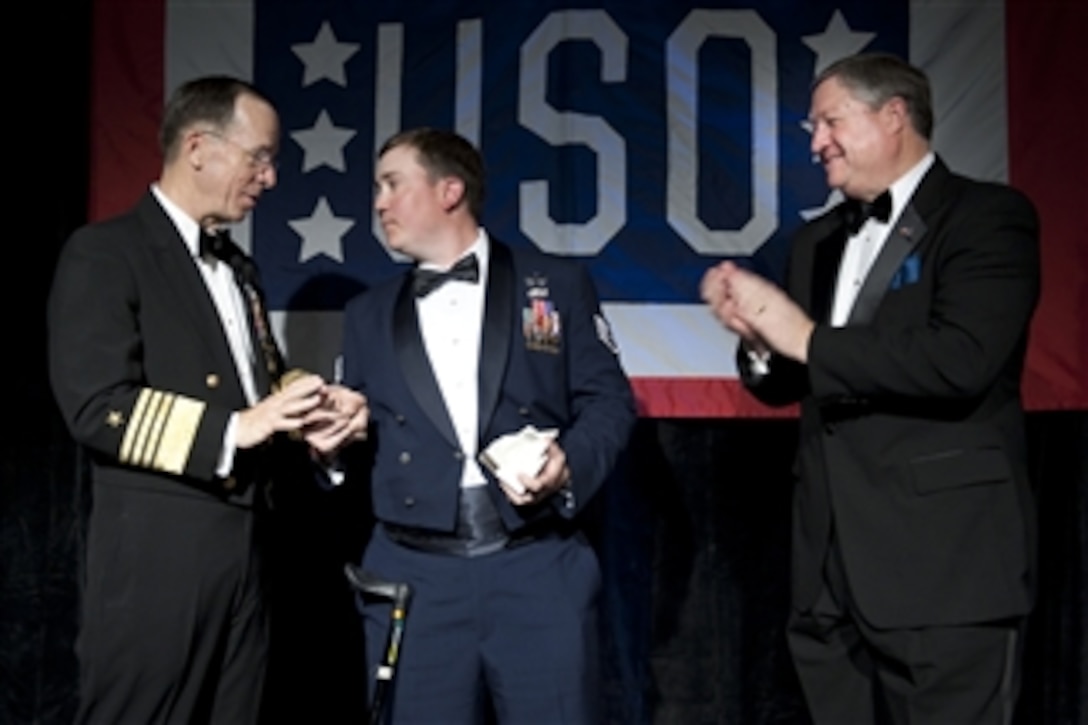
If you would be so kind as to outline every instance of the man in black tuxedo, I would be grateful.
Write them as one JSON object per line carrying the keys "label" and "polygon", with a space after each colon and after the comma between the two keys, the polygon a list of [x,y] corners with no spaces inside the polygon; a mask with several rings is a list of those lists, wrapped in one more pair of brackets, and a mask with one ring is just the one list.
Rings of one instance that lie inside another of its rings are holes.
{"label": "man in black tuxedo", "polygon": [[748,390],[770,405],[801,401],[800,440],[794,501],[792,607],[787,639],[816,723],[1009,723],[1018,688],[1020,639],[1033,596],[1035,521],[1027,474],[1020,383],[1030,320],[1039,294],[1038,219],[1029,200],[1006,186],[972,181],[952,173],[928,146],[933,123],[928,80],[919,70],[892,56],[872,54],[845,58],[821,72],[814,83],[810,113],[813,153],[823,163],[829,185],[842,191],[847,201],[800,229],[792,246],[786,292],[728,262],[715,267],[703,278],[702,295],[722,322],[739,336],[738,366]]}
{"label": "man in black tuxedo", "polygon": [[79,723],[254,723],[265,673],[267,638],[261,574],[261,542],[268,487],[273,477],[291,470],[309,473],[306,448],[281,434],[298,431],[320,453],[362,433],[366,411],[362,396],[309,375],[281,382],[282,358],[272,336],[252,261],[223,234],[223,225],[241,221],[275,182],[279,127],[274,107],[254,87],[233,78],[213,77],[194,80],[176,90],[164,112],[161,137],[165,163],[159,180],[128,214],[77,230],[62,251],[49,302],[49,356],[52,387],[71,434],[91,455],[94,499],[88,531],[81,629],[77,643],[81,677]]}
{"label": "man in black tuxedo", "polygon": [[[484,171],[480,153],[456,133],[417,128],[395,135],[379,150],[374,205],[390,247],[418,262],[413,271],[376,286],[349,304],[345,312],[344,383],[366,394],[372,415],[369,427],[372,499],[377,524],[364,556],[364,568],[377,578],[405,582],[414,590],[390,704],[395,723],[481,723],[488,699],[500,722],[595,723],[600,712],[597,625],[600,573],[596,556],[580,529],[580,515],[601,487],[627,440],[636,416],[632,394],[588,273],[577,263],[526,249],[514,249],[489,236],[479,223],[484,194]],[[497,438],[531,428],[545,441],[531,465],[509,468],[478,455]],[[364,608],[370,670],[377,668],[389,621],[388,604],[367,601]]]}

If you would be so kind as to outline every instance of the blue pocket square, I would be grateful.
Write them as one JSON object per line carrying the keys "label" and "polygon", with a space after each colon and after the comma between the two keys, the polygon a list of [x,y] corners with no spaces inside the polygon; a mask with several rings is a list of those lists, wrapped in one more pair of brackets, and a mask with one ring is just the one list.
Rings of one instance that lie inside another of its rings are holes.
{"label": "blue pocket square", "polygon": [[919,280],[921,263],[920,257],[916,254],[910,254],[904,261],[893,277],[890,286],[893,290],[915,283]]}

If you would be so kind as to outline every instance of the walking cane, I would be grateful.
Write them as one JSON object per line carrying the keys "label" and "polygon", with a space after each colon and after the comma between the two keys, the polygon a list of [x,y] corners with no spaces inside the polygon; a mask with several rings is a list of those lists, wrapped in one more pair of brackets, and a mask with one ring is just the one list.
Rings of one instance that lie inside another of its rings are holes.
{"label": "walking cane", "polygon": [[354,589],[364,596],[368,595],[389,600],[393,603],[383,656],[375,674],[375,687],[370,707],[369,725],[380,725],[386,698],[394,677],[406,620],[407,611],[411,597],[411,588],[405,583],[390,582],[377,579],[356,565],[349,563],[344,566],[345,575]]}

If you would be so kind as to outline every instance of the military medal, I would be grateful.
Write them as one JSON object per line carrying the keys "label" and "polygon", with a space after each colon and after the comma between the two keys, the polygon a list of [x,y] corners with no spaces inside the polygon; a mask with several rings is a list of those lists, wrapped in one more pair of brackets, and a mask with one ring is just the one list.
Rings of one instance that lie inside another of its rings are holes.
{"label": "military medal", "polygon": [[549,291],[546,278],[535,275],[526,279],[528,304],[522,311],[523,330],[527,349],[555,354],[559,353],[561,345],[561,325],[560,316],[549,297]]}

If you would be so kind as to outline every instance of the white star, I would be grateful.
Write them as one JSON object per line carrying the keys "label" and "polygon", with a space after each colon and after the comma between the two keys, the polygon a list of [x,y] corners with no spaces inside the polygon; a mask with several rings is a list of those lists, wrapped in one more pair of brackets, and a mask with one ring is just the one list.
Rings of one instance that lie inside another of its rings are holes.
{"label": "white star", "polygon": [[323,165],[342,172],[347,171],[342,148],[357,133],[351,129],[334,127],[326,110],[322,110],[315,123],[310,129],[292,132],[291,136],[302,148],[305,153],[302,170],[306,172]]}
{"label": "white star", "polygon": [[861,50],[875,37],[875,33],[860,33],[852,32],[846,23],[840,11],[836,9],[823,33],[801,37],[803,42],[816,53],[814,75],[818,74],[833,62],[841,58],[855,54]]}
{"label": "white star", "polygon": [[843,200],[843,196],[840,190],[832,189],[822,207],[804,209],[800,211],[800,216],[807,222],[825,213],[838,204]]}
{"label": "white star", "polygon": [[338,43],[328,22],[326,20],[322,25],[313,43],[292,44],[292,51],[301,59],[305,66],[305,71],[302,83],[304,87],[325,78],[346,88],[346,79],[344,71],[344,63],[358,51],[359,45],[350,43]]}
{"label": "white star", "polygon": [[334,216],[326,199],[322,196],[317,203],[311,216],[289,221],[289,225],[303,240],[299,253],[299,263],[303,263],[316,256],[322,254],[343,263],[343,252],[342,237],[356,223],[349,218],[341,218]]}

